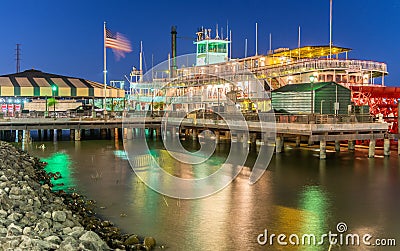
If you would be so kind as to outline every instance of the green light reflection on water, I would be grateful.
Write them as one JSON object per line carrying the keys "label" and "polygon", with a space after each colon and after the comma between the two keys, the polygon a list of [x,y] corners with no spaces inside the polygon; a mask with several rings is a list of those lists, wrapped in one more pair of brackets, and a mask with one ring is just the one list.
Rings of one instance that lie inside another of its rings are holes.
{"label": "green light reflection on water", "polygon": [[61,178],[54,180],[54,178],[51,178],[51,183],[54,185],[52,189],[53,191],[62,190],[66,191],[76,186],[75,180],[72,175],[71,165],[72,163],[69,155],[63,152],[57,152],[46,158],[41,158],[41,161],[46,162],[47,164],[44,169],[48,174],[49,172],[54,173],[58,172],[61,174]]}
{"label": "green light reflection on water", "polygon": [[[317,243],[321,241],[321,235],[326,234],[329,230],[327,224],[328,219],[329,215],[329,201],[326,192],[322,190],[320,186],[305,186],[301,194],[300,203],[300,208],[309,213],[304,215],[308,217],[303,221],[302,230],[303,234],[314,234],[316,237],[316,241]],[[321,246],[319,247],[308,247],[308,250],[318,250]],[[327,238],[325,239],[324,244],[329,246]]]}

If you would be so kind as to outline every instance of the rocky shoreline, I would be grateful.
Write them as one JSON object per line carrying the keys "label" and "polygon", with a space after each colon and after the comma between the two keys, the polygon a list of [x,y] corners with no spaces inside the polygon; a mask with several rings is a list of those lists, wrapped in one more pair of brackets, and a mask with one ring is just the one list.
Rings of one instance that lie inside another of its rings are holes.
{"label": "rocky shoreline", "polygon": [[124,234],[109,221],[104,221],[97,217],[93,210],[96,202],[90,200],[86,200],[77,193],[67,193],[63,191],[51,192],[51,178],[55,174],[47,174],[44,169],[45,163],[6,142],[0,142],[0,251],[5,250],[61,250],[65,251],[86,250],[152,250],[157,242],[151,237],[147,237],[141,240],[135,235]]}

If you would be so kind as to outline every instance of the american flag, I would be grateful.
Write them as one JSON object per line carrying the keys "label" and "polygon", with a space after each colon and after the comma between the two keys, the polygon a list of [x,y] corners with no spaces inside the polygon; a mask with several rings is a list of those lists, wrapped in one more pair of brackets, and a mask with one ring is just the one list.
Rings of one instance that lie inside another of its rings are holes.
{"label": "american flag", "polygon": [[106,28],[106,30],[105,47],[110,48],[112,48],[115,53],[119,56],[124,57],[124,52],[128,53],[132,51],[130,41],[123,35],[119,33],[114,33],[110,31],[110,30]]}

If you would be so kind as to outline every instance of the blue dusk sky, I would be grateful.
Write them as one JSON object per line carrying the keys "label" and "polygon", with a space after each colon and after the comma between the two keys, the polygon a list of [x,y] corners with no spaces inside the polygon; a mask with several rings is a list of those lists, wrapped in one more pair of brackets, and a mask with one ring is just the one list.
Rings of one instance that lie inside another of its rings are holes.
{"label": "blue dusk sky", "polygon": [[[177,26],[178,38],[177,50],[179,55],[195,53],[195,47],[189,37],[194,37],[198,28],[203,26],[215,30],[216,24],[223,27],[225,35],[227,20],[232,31],[232,58],[239,58],[244,56],[245,39],[248,38],[248,55],[255,55],[255,23],[258,22],[258,54],[265,54],[269,46],[269,34],[272,33],[272,48],[286,47],[297,48],[298,26],[301,26],[301,45],[329,45],[329,0],[285,0],[179,1],[137,1],[67,0],[61,1],[47,0],[26,1],[5,0],[0,2],[1,10],[0,20],[2,31],[0,42],[0,75],[16,72],[15,49],[17,43],[21,43],[21,70],[33,68],[51,73],[84,78],[102,83],[103,59],[103,22],[107,21],[107,26],[110,30],[123,33],[131,41],[133,51],[117,62],[111,49],[107,49],[108,80],[123,80],[133,67],[139,67],[140,41],[143,41],[145,61],[144,69],[150,70],[152,63],[152,54],[155,65],[167,59],[171,46],[170,30],[172,25]],[[400,48],[400,0],[333,0],[333,45],[354,49],[349,54],[349,58],[369,60],[388,63],[389,75],[384,82],[388,85],[400,85]]]}

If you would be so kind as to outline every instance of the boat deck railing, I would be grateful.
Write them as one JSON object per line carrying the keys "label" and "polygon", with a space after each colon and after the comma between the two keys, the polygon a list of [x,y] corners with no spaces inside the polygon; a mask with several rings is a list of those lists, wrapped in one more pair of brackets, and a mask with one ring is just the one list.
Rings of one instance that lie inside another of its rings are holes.
{"label": "boat deck railing", "polygon": [[327,59],[320,58],[316,59],[310,59],[300,60],[288,63],[269,65],[264,65],[256,64],[252,61],[236,62],[230,62],[219,64],[204,66],[200,66],[184,68],[184,70],[178,71],[178,76],[191,76],[199,74],[214,75],[223,75],[227,73],[231,74],[234,73],[249,70],[252,72],[263,71],[270,73],[286,71],[298,72],[302,71],[332,69],[352,71],[374,71],[387,73],[387,67],[386,63],[367,60],[343,59]]}
{"label": "boat deck railing", "polygon": [[312,71],[331,70],[353,72],[378,72],[387,74],[387,66],[385,63],[363,60],[329,59],[311,59],[313,60],[298,61],[289,64],[283,65],[279,65],[271,67],[261,67],[253,68],[250,70],[257,72],[261,71],[269,77],[273,77],[287,75],[298,74]]}

